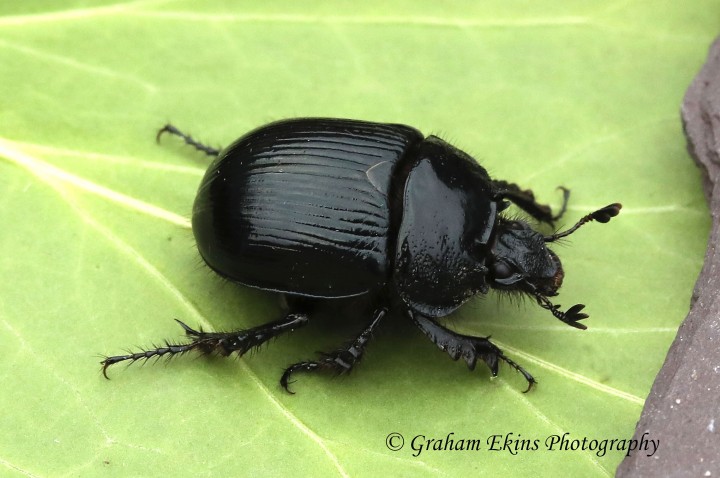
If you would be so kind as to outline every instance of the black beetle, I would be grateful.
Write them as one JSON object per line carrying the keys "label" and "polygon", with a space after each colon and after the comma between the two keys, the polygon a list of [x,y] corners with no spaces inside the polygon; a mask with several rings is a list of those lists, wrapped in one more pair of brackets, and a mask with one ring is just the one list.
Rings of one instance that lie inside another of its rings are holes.
{"label": "black beetle", "polygon": [[362,356],[372,334],[392,307],[406,315],[427,337],[454,360],[463,358],[471,370],[481,358],[495,377],[501,360],[525,376],[529,390],[536,380],[486,338],[457,334],[435,321],[451,313],[470,298],[493,289],[528,294],[560,320],[573,327],[586,329],[579,321],[588,317],[581,303],[564,312],[548,298],[556,295],[564,276],[560,260],[545,244],[567,236],[591,220],[605,223],[618,214],[622,205],[613,203],[586,216],[568,230],[543,237],[525,222],[502,216],[511,201],[538,221],[551,224],[563,214],[570,192],[563,187],[563,206],[555,217],[548,206],[537,203],[532,192],[511,183],[491,179],[485,169],[465,153],[435,136],[426,137],[409,126],[340,119],[300,118],[275,122],[251,131],[222,151],[201,144],[168,124],[157,133],[172,133],[215,159],[202,180],[193,208],[192,225],[199,252],[211,269],[231,281],[300,298],[283,319],[245,330],[212,333],[194,330],[178,320],[191,341],[103,359],[103,374],[111,364],[198,350],[203,353],[242,354],[272,338],[308,323],[308,302],[366,295],[375,303],[373,318],[353,342],[317,360],[293,364],[285,370],[279,382],[289,392],[288,381],[293,372],[326,369],[339,373],[349,372]]}

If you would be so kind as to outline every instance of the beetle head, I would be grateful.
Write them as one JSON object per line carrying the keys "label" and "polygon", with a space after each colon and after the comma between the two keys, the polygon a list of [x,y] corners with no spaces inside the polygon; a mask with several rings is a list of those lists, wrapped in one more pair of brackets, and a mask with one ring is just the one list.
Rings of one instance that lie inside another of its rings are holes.
{"label": "beetle head", "polygon": [[498,290],[519,291],[533,294],[538,293],[544,296],[555,296],[563,281],[564,273],[558,256],[545,245],[545,238],[523,221],[502,219],[497,226],[495,240],[491,248],[490,277],[490,285]]}
{"label": "beetle head", "polygon": [[560,306],[552,304],[548,298],[556,295],[563,281],[564,273],[559,258],[544,244],[556,241],[569,235],[588,222],[594,221],[605,223],[618,214],[621,208],[620,204],[614,203],[585,216],[572,227],[564,231],[547,236],[543,236],[534,230],[525,222],[516,220],[499,219],[489,254],[489,280],[491,287],[501,290],[523,292],[534,296],[540,306],[550,311],[555,317],[571,326],[582,329],[587,327],[578,321],[589,317],[581,312],[585,305],[577,304],[564,312],[560,310]]}

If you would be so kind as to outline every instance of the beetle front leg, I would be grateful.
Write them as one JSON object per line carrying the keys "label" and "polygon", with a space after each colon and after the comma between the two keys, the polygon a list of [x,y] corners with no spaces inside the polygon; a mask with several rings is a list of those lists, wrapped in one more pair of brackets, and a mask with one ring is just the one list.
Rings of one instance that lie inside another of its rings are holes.
{"label": "beetle front leg", "polygon": [[110,365],[125,361],[134,362],[162,356],[172,357],[193,350],[197,350],[206,355],[214,353],[224,356],[228,356],[233,353],[237,353],[241,356],[252,348],[257,347],[282,333],[291,331],[308,323],[308,316],[302,313],[290,313],[282,319],[248,329],[230,332],[207,332],[195,330],[176,319],[191,341],[184,344],[174,344],[167,341],[165,346],[117,356],[110,356],[101,361],[103,375],[108,379],[107,370]]}
{"label": "beetle front leg", "polygon": [[559,214],[553,215],[550,206],[538,203],[535,199],[534,194],[531,190],[523,190],[516,184],[501,180],[492,180],[493,185],[497,191],[497,199],[507,199],[539,221],[553,225],[554,221],[560,219],[565,212],[567,208],[570,192],[567,188],[561,186],[557,188],[563,191],[563,201]]}
{"label": "beetle front leg", "polygon": [[288,367],[284,372],[280,380],[281,385],[288,393],[295,394],[289,388],[290,378],[293,373],[300,371],[333,370],[337,375],[349,373],[352,369],[360,360],[366,348],[367,343],[380,322],[387,313],[387,308],[380,308],[375,311],[372,320],[356,339],[343,348],[338,349],[330,353],[324,354],[320,360],[316,361],[307,361],[296,363]]}
{"label": "beetle front leg", "polygon": [[470,370],[474,370],[478,359],[482,359],[489,368],[493,376],[498,376],[499,360],[504,361],[524,376],[528,383],[528,387],[524,393],[528,392],[536,382],[533,376],[516,363],[505,356],[499,348],[490,342],[487,338],[463,335],[454,332],[440,325],[431,318],[410,312],[408,314],[417,327],[435,344],[455,361],[462,357],[466,362]]}

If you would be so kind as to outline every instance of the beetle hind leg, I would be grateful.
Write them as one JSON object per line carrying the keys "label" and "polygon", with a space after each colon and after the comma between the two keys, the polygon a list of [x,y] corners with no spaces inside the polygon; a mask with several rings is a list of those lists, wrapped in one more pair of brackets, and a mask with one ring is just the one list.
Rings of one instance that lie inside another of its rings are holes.
{"label": "beetle hind leg", "polygon": [[497,191],[496,194],[498,199],[507,199],[539,221],[547,223],[551,225],[556,221],[560,219],[566,211],[570,193],[568,189],[562,186],[558,187],[563,193],[563,201],[560,210],[557,214],[553,215],[550,206],[538,203],[535,199],[534,194],[531,190],[524,190],[516,184],[501,180],[493,180],[493,185]]}
{"label": "beetle hind leg", "polygon": [[167,133],[177,136],[183,139],[185,143],[210,156],[219,156],[220,150],[203,144],[197,141],[190,136],[182,132],[174,126],[170,124],[167,124],[159,130],[156,137],[156,141],[159,143],[162,134]]}
{"label": "beetle hind leg", "polygon": [[499,361],[503,361],[524,376],[529,385],[524,393],[528,392],[537,382],[534,377],[518,364],[504,355],[500,349],[489,341],[488,338],[470,336],[458,334],[440,325],[435,321],[421,315],[410,313],[410,318],[421,331],[434,343],[454,360],[464,358],[470,370],[474,370],[478,360],[482,359],[489,368],[493,376],[498,376]]}
{"label": "beetle hind leg", "polygon": [[193,329],[182,322],[176,319],[187,335],[191,339],[189,343],[177,344],[166,342],[165,347],[157,347],[123,355],[107,357],[101,361],[103,375],[108,379],[107,368],[114,364],[127,361],[133,363],[139,360],[147,360],[151,358],[165,356],[170,357],[196,350],[206,355],[213,353],[226,356],[236,352],[240,356],[252,349],[285,332],[291,331],[308,323],[308,315],[299,313],[290,313],[282,319],[248,329],[230,332],[207,332]]}
{"label": "beetle hind leg", "polygon": [[296,363],[288,367],[284,372],[280,380],[281,385],[288,393],[295,394],[289,389],[290,379],[293,373],[301,371],[308,372],[320,370],[327,370],[334,371],[337,375],[349,373],[352,369],[360,360],[366,348],[368,341],[387,312],[387,308],[379,308],[374,313],[373,318],[369,324],[356,339],[351,342],[345,347],[336,350],[330,353],[322,353],[323,357],[316,361],[307,361]]}

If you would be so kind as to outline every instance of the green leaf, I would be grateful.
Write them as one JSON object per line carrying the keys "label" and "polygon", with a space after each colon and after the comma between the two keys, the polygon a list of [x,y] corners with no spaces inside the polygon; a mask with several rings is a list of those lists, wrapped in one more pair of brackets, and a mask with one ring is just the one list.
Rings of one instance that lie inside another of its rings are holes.
{"label": "green leaf", "polygon": [[[0,217],[1,221],[0,362],[3,390],[0,396],[0,474],[11,476],[201,476],[234,475],[353,476],[554,475],[611,476],[624,452],[546,451],[543,440],[555,434],[591,439],[630,439],[652,381],[684,316],[703,255],[709,225],[699,174],[686,154],[678,110],[685,88],[699,67],[717,27],[718,1],[676,2],[396,2],[240,2],[233,8],[220,1],[202,3],[143,0],[120,3],[105,1],[49,2],[5,2],[0,8],[0,88]],[[374,339],[362,365],[348,378],[300,375],[293,397],[281,391],[277,381],[284,366],[334,347],[356,334],[367,318],[325,317],[241,360],[177,358],[171,364],[112,369],[109,382],[99,372],[99,356],[182,336],[173,318],[214,330],[251,327],[280,314],[274,295],[225,283],[207,270],[196,252],[187,217],[207,159],[169,137],[156,146],[154,132],[168,120],[211,145],[223,145],[266,121],[295,116],[331,116],[404,123],[441,135],[473,154],[496,177],[515,181],[557,208],[560,184],[573,190],[566,226],[592,210],[619,200],[625,207],[609,225],[587,225],[558,250],[567,273],[558,303],[587,303],[587,332],[567,327],[530,301],[521,307],[491,297],[474,300],[447,321],[459,332],[489,336],[539,380],[539,387],[525,395],[523,378],[504,365],[494,381],[482,366],[472,373],[440,352],[400,316],[387,323]],[[452,434],[453,439],[480,439],[481,451],[413,451],[413,446]],[[486,438],[513,433],[511,438],[538,439],[539,450],[490,451]],[[405,435],[404,449],[390,452],[385,437],[393,431]]]}

